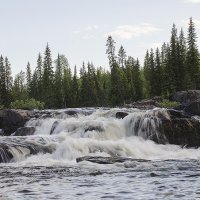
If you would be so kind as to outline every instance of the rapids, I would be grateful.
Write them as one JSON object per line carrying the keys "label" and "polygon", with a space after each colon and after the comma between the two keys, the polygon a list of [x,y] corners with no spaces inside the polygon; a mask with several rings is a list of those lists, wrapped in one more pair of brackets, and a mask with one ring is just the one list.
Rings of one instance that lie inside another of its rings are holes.
{"label": "rapids", "polygon": [[[7,199],[33,199],[35,198],[48,199],[86,199],[90,198],[97,199],[103,198],[112,199],[146,199],[161,199],[165,197],[168,199],[188,199],[188,193],[192,193],[194,199],[200,196],[200,191],[197,187],[186,189],[190,184],[186,178],[195,184],[200,183],[200,169],[199,165],[200,153],[200,149],[188,149],[175,145],[154,143],[151,139],[154,138],[160,143],[164,142],[167,143],[165,136],[161,135],[160,130],[161,121],[159,119],[158,115],[168,118],[169,117],[165,109],[157,109],[146,111],[135,109],[104,109],[86,108],[84,109],[75,109],[74,114],[70,109],[62,110],[49,110],[51,116],[41,116],[37,118],[33,118],[27,122],[25,126],[30,127],[35,127],[35,133],[31,136],[0,136],[0,155],[1,159],[0,170],[0,197]],[[120,157],[138,159],[143,159],[145,162],[133,161],[129,161],[122,163],[117,163],[110,165],[101,165],[84,161],[77,164],[76,159],[83,156]],[[122,119],[116,119],[116,113],[120,111],[130,113]],[[182,194],[177,187],[181,180],[186,184],[181,186]],[[156,187],[157,195],[151,193]],[[134,192],[136,198],[131,198]],[[22,188],[18,183],[23,182]],[[126,185],[129,184],[132,190]],[[137,191],[133,190],[136,186]]]}

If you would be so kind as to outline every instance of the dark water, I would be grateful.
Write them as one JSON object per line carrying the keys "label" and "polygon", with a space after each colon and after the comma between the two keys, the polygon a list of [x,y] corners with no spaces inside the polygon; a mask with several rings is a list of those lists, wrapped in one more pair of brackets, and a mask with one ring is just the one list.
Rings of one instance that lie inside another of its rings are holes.
{"label": "dark water", "polygon": [[0,199],[83,199],[129,199],[142,200],[146,199],[150,200],[161,199],[181,199],[185,200],[194,199],[200,199],[200,161],[196,160],[169,160],[165,161],[136,162],[127,162],[122,164],[106,165],[91,164],[87,162],[79,164],[71,163],[70,165],[65,163],[55,163],[50,166],[40,166],[36,165],[30,167],[23,163],[15,164],[1,164],[0,169]]}

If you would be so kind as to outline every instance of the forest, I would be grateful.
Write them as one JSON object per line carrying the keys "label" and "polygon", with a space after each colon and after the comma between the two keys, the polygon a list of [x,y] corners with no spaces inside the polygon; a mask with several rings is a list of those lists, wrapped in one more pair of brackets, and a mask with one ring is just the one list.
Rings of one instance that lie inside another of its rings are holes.
{"label": "forest", "polygon": [[43,54],[39,53],[36,66],[34,71],[28,61],[25,72],[21,71],[14,77],[12,77],[11,69],[11,65],[7,57],[1,55],[0,60],[0,108],[58,108],[75,107],[108,106],[119,106],[128,103],[146,98],[150,98],[154,96],[161,96],[168,98],[173,92],[182,90],[195,89],[200,89],[200,56],[197,43],[197,34],[193,20],[190,18],[186,36],[183,30],[178,31],[175,24],[173,24],[169,41],[164,43],[161,48],[147,50],[142,66],[138,59],[127,55],[123,46],[120,47],[118,51],[115,48],[115,42],[112,36],[108,36],[106,43],[106,52],[109,62],[110,71],[100,67],[95,67],[92,62],[83,63],[81,67],[73,67],[73,72],[69,65],[68,60],[65,55],[59,54],[55,60],[52,59],[51,50],[48,43]]}

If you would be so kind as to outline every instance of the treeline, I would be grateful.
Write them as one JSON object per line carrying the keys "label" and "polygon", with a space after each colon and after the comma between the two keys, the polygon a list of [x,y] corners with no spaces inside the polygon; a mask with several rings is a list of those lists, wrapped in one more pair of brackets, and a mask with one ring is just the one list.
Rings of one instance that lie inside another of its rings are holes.
{"label": "treeline", "polygon": [[177,26],[173,25],[169,42],[163,44],[161,48],[147,50],[144,60],[144,65],[141,67],[139,60],[127,55],[122,45],[117,53],[115,51],[115,42],[111,36],[108,37],[106,45],[106,52],[108,56],[110,70],[106,70],[101,67],[96,67],[91,63],[83,63],[78,74],[76,65],[72,74],[67,58],[63,55],[58,55],[54,61],[52,60],[51,51],[48,44],[43,55],[38,54],[37,65],[32,73],[29,61],[25,72],[22,71],[12,79],[10,64],[7,58],[0,57],[0,105],[8,107],[22,101],[27,101],[29,99],[34,99],[40,102],[44,102],[46,108],[82,107],[85,106],[113,106],[120,105],[145,98],[149,98],[155,96],[162,96],[167,97],[175,91],[191,89],[200,89],[200,57],[197,42],[197,37],[194,24],[191,17],[190,19],[186,38],[182,29],[179,34],[176,27]]}

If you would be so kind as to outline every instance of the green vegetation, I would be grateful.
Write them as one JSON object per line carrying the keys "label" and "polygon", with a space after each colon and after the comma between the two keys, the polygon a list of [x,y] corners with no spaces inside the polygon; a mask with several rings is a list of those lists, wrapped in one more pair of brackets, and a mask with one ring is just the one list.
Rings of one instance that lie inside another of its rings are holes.
{"label": "green vegetation", "polygon": [[[185,38],[182,28],[179,33],[174,23],[169,41],[163,44],[161,48],[147,50],[144,60],[144,64],[142,67],[138,59],[127,55],[123,45],[116,53],[115,42],[111,36],[108,37],[106,44],[106,53],[108,57],[110,70],[106,70],[101,67],[95,67],[92,62],[85,63],[83,62],[82,66],[74,67],[73,74],[67,59],[64,55],[58,54],[57,58],[53,61],[48,43],[43,55],[39,53],[36,68],[32,71],[29,61],[26,68],[26,72],[21,71],[16,75],[14,79],[11,75],[11,66],[7,57],[0,56],[0,105],[5,107],[26,108],[42,108],[45,103],[45,108],[83,107],[84,106],[115,106],[120,105],[145,98],[150,98],[154,96],[161,96],[167,99],[174,91],[193,89],[200,89],[200,56],[197,44],[197,37],[194,23],[190,17],[187,35]],[[172,102],[164,102],[162,106],[171,107],[177,106]],[[36,102],[44,102],[41,105]],[[76,68],[80,69],[79,74]]]}
{"label": "green vegetation", "polygon": [[44,103],[39,101],[37,101],[34,99],[29,99],[25,100],[17,100],[13,102],[11,102],[11,108],[16,109],[30,109],[28,110],[37,109],[44,109]]}
{"label": "green vegetation", "polygon": [[166,100],[164,101],[159,103],[159,106],[165,108],[174,108],[180,106],[180,103],[175,101],[170,101]]}

